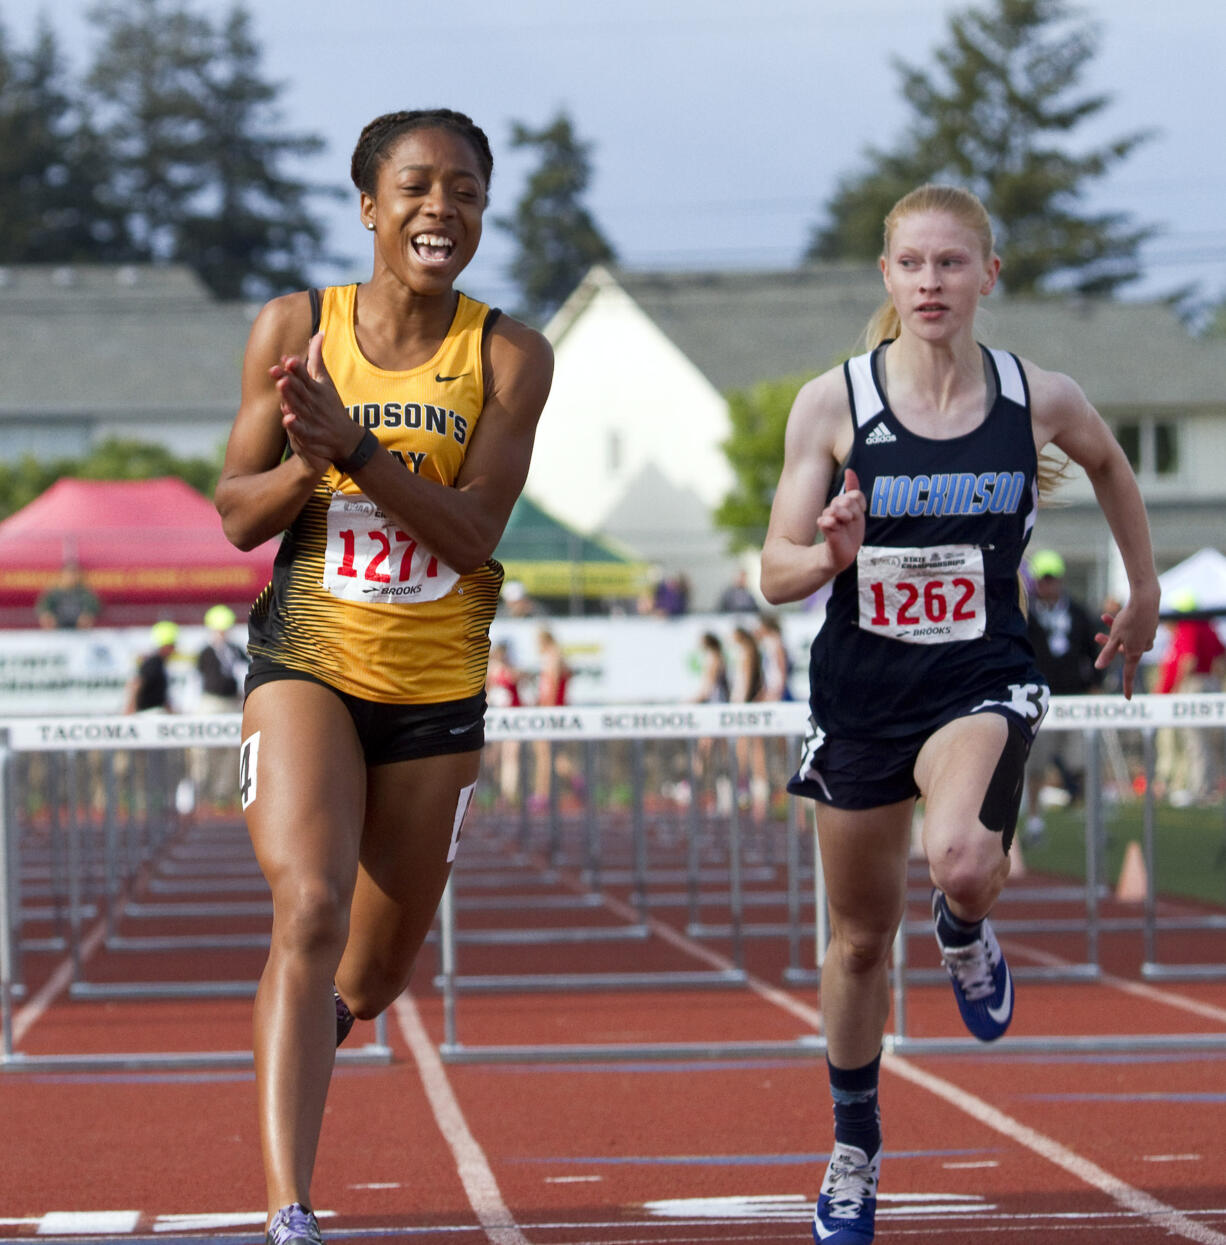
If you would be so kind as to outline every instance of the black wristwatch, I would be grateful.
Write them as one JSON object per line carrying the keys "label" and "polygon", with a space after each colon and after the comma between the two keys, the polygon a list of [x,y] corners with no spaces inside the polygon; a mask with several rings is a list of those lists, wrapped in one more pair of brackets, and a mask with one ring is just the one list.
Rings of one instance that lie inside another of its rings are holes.
{"label": "black wristwatch", "polygon": [[347,458],[333,459],[333,465],[344,474],[351,475],[367,463],[379,447],[379,441],[373,432],[368,428],[354,450]]}

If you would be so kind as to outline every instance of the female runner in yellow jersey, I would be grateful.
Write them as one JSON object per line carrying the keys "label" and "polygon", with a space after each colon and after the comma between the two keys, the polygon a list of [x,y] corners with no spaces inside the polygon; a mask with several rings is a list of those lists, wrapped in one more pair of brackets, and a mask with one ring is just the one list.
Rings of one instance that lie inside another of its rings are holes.
{"label": "female runner in yellow jersey", "polygon": [[271,1245],[320,1241],[309,1189],[336,1046],[354,1017],[374,1018],[404,990],[447,879],[481,758],[488,633],[503,573],[491,556],[526,479],[537,422],[552,382],[552,351],[541,334],[460,294],[453,285],[478,248],[492,165],[488,140],[470,119],[449,109],[385,114],[365,127],[351,160],[363,224],[374,233],[373,275],[355,287],[292,294],[269,301],[253,325],[243,365],[241,400],[215,499],[228,539],[244,550],[284,532],[273,580],[253,607],[250,624],[252,664],[244,713],[241,788],[249,832],[275,904],[271,945],[255,1003],[255,1059]]}

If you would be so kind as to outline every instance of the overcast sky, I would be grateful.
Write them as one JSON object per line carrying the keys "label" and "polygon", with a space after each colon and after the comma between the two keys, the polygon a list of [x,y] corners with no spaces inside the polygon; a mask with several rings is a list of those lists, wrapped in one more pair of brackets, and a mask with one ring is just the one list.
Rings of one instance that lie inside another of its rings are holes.
{"label": "overcast sky", "polygon": [[[899,95],[893,58],[924,66],[942,41],[949,15],[968,6],[943,0],[627,0],[611,6],[576,0],[460,0],[429,6],[406,0],[261,0],[248,4],[264,46],[264,77],[283,84],[284,127],[323,135],[329,147],[305,172],[313,179],[347,185],[348,156],[363,124],[381,111],[443,105],[467,111],[489,133],[497,164],[482,250],[462,283],[469,294],[506,305],[515,301],[505,273],[512,246],[491,219],[514,205],[530,158],[509,151],[511,121],[540,127],[564,107],[592,151],[595,175],[587,203],[624,265],[635,268],[788,267],[796,262],[838,178],[859,168],[865,144],[892,145],[910,114]],[[1152,296],[1196,280],[1212,295],[1226,294],[1226,169],[1222,162],[1226,7],[1218,0],[1085,0],[1080,10],[1100,25],[1101,43],[1085,88],[1110,94],[1113,104],[1080,134],[1086,146],[1144,127],[1159,133],[1096,189],[1091,208],[1124,211],[1162,231],[1145,252],[1147,277],[1125,295]],[[48,12],[76,66],[82,66],[93,37],[83,17],[92,0],[0,0],[0,14],[12,37],[24,45],[39,7]],[[319,270],[318,281],[366,274],[370,240],[358,224],[355,195],[343,205],[321,207],[332,249],[354,257],[349,271]],[[220,13],[222,0],[211,0],[205,11]]]}

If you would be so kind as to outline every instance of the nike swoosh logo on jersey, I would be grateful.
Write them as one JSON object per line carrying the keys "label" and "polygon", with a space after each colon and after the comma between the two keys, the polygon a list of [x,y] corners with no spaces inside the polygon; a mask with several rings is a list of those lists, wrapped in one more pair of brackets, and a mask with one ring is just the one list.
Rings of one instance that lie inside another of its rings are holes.
{"label": "nike swoosh logo on jersey", "polygon": [[878,444],[893,443],[897,441],[896,437],[885,424],[879,424],[865,437],[865,445],[873,445]]}
{"label": "nike swoosh logo on jersey", "polygon": [[458,374],[446,376],[436,373],[435,380],[436,383],[445,383],[457,380],[470,373],[466,371]]}
{"label": "nike swoosh logo on jersey", "polygon": [[454,736],[466,733],[474,729],[479,724],[479,720],[463,726],[454,728],[450,728],[449,733]]}
{"label": "nike swoosh logo on jersey", "polygon": [[1006,963],[1005,968],[1005,987],[1001,1003],[998,1007],[994,1008],[989,1005],[986,1009],[992,1020],[998,1024],[1004,1024],[1010,1016],[1012,1007],[1012,988],[1011,975]]}

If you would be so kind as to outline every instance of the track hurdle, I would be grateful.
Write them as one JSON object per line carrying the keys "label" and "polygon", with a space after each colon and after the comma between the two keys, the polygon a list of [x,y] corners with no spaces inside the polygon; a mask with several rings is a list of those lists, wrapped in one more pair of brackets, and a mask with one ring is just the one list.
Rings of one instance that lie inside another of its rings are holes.
{"label": "track hurdle", "polygon": [[[29,1055],[14,1048],[14,1018],[17,1001],[27,994],[21,959],[35,951],[61,951],[68,966],[67,996],[78,1001],[247,997],[255,994],[255,980],[183,979],[94,981],[86,973],[93,951],[156,956],[267,946],[267,929],[236,935],[215,927],[241,917],[266,926],[272,911],[245,833],[236,825],[195,825],[180,805],[188,748],[239,746],[240,716],[133,715],[122,717],[10,719],[0,723],[0,809],[4,820],[0,861],[0,1069],[250,1066],[251,1051],[207,1051]],[[346,1063],[387,1063],[391,1057],[384,1018],[379,1018],[372,1043],[337,1054]],[[30,904],[27,858],[35,838],[49,859],[63,862],[35,874],[44,901],[42,913]],[[53,938],[29,937],[30,925],[49,914],[58,918],[58,931]],[[120,922],[155,922],[163,931],[147,937],[121,934]],[[251,889],[259,898],[217,899],[235,886]],[[25,763],[19,788],[17,759],[41,761],[36,780]],[[29,813],[37,805],[46,822],[35,835]],[[98,789],[83,780],[86,774],[105,776]]]}
{"label": "track hurdle", "polygon": [[[628,706],[492,712],[488,721],[490,741],[594,742],[603,747],[638,736],[648,748],[683,739],[717,737],[732,740],[752,734],[773,734],[794,740],[804,732],[807,713],[802,705],[767,706]],[[464,976],[458,958],[464,930],[460,914],[467,914],[464,869],[458,868],[445,898],[441,920],[442,965],[437,983],[444,997],[444,1035],[440,1053],[448,1061],[711,1058],[747,1054],[810,1057],[824,1049],[819,1033],[788,1043],[724,1043],[717,1038],[701,1043],[556,1044],[527,1046],[471,1045],[460,1034],[461,996],[476,983]],[[1200,715],[1218,714],[1226,696],[1181,698],[1135,697],[1130,703],[1114,697],[1061,698],[1051,728],[1087,731],[1091,760],[1087,793],[1086,882],[1080,896],[1084,914],[1067,924],[1086,937],[1085,961],[1053,968],[1020,965],[1015,976],[1093,981],[1101,974],[1099,935],[1105,927],[1100,909],[1105,796],[1100,779],[1100,733],[1107,729],[1131,729],[1150,720],[1173,720],[1196,701]],[[1010,1037],[1005,1047],[1079,1052],[1142,1049],[1219,1049],[1226,1046],[1226,1034],[1121,1035],[1050,1034],[1032,1038]],[[894,968],[895,1018],[886,1047],[900,1053],[939,1053],[984,1049],[971,1038],[921,1038],[908,1033],[908,989],[931,974],[906,963],[907,936],[931,933],[927,925],[914,924],[899,933]],[[816,942],[818,967],[810,979],[820,983],[824,894],[819,866],[805,879],[797,850],[788,844],[788,942],[799,947],[811,934]],[[512,990],[639,988],[670,987],[647,972],[624,980],[542,973],[508,975],[501,984]],[[811,881],[814,898],[814,923],[806,930],[799,893]],[[729,826],[729,874],[735,876],[740,849]],[[1051,922],[1016,922],[1014,933],[1051,930]],[[1067,901],[1078,889],[1060,886],[1058,899]],[[994,920],[998,928],[1009,929],[1009,916]],[[767,708],[771,715],[756,720],[752,714]],[[496,982],[483,980],[480,988],[499,988]],[[734,912],[727,934],[731,937],[737,918]],[[789,985],[800,975],[790,971]]]}

